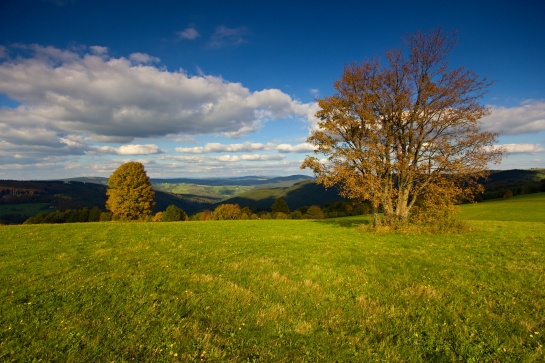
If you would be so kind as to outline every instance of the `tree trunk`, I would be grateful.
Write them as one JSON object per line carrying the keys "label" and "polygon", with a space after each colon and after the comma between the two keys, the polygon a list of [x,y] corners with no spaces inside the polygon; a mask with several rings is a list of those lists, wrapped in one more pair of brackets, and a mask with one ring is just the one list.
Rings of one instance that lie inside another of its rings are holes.
{"label": "tree trunk", "polygon": [[401,223],[405,223],[408,219],[409,209],[408,203],[409,205],[409,192],[408,188],[402,188],[400,187],[399,193],[397,201],[396,213],[397,221]]}
{"label": "tree trunk", "polygon": [[379,205],[373,202],[372,205],[373,222],[373,226],[374,228],[378,227],[382,224],[379,212]]}

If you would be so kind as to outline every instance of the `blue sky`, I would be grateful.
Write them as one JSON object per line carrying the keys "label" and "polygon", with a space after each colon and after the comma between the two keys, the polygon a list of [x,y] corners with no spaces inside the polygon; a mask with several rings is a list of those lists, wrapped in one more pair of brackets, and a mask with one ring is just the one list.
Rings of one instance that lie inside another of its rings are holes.
{"label": "blue sky", "polygon": [[436,1],[221,1],[7,0],[0,1],[0,179],[50,179],[81,176],[107,176],[125,161],[142,161],[150,177],[218,177],[248,175],[285,175],[303,173],[298,167],[311,149],[305,141],[315,124],[316,98],[334,94],[333,82],[340,77],[346,63],[384,56],[386,50],[402,47],[402,36],[440,26],[447,32],[456,31],[460,42],[448,58],[453,67],[463,66],[495,82],[481,102],[489,106],[492,114],[481,121],[483,129],[502,133],[499,141],[510,153],[496,169],[545,167],[545,5],[541,0],[440,2]]}

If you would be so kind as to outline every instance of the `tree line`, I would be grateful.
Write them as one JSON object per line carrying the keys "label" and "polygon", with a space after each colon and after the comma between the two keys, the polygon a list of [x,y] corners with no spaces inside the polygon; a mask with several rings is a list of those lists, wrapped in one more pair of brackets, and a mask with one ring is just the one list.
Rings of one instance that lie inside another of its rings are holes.
{"label": "tree line", "polygon": [[187,221],[263,219],[319,219],[364,214],[370,210],[369,206],[364,203],[349,202],[339,202],[323,207],[316,205],[305,207],[292,211],[283,198],[276,198],[269,211],[254,211],[248,207],[241,207],[237,204],[221,204],[213,210],[205,210],[190,217],[184,210],[174,205],[169,205],[165,210],[152,214],[155,203],[154,199],[155,193],[143,165],[138,162],[129,162],[122,165],[112,173],[108,182],[106,207],[108,211],[104,211],[97,207],[92,208],[70,209],[64,211],[42,212],[35,216],[28,218],[23,224],[70,223],[120,221],[141,221],[156,222]]}
{"label": "tree line", "polygon": [[[165,211],[160,211],[150,216],[138,218],[139,221],[154,222],[195,221],[230,220],[259,220],[282,219],[318,219],[331,218],[364,214],[369,208],[362,205],[357,205],[351,202],[340,202],[325,206],[313,205],[309,207],[304,207],[291,211],[285,201],[281,198],[277,198],[271,207],[271,211],[261,211],[255,212],[248,207],[241,207],[237,204],[221,204],[213,210],[207,210],[188,216],[184,210],[174,205],[169,205]],[[97,207],[89,208],[85,207],[81,209],[49,212],[42,212],[37,215],[27,219],[23,224],[46,224],[69,223],[100,222],[118,221],[127,220],[108,211],[104,211]]]}

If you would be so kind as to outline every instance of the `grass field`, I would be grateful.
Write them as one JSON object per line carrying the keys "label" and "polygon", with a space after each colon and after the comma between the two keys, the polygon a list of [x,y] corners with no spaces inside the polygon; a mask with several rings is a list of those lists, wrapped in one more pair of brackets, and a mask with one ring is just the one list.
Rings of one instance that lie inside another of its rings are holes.
{"label": "grass field", "polygon": [[545,358],[545,245],[544,194],[462,207],[461,219],[470,219],[471,233],[434,235],[363,233],[356,225],[367,222],[361,218],[314,221],[231,221],[164,223],[96,223],[53,225],[6,226],[0,227],[0,362],[54,361],[101,362],[416,362],[543,362]]}
{"label": "grass field", "polygon": [[461,217],[470,220],[485,220],[508,221],[545,222],[545,193],[538,193],[536,194],[531,194],[518,196],[514,198],[490,200],[484,203],[465,205],[461,207],[462,212]]}

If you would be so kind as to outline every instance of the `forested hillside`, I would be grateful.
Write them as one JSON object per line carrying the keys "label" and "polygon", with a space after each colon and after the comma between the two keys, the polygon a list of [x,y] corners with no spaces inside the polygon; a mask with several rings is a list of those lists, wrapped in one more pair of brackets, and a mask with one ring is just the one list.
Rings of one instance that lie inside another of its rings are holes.
{"label": "forested hillside", "polygon": [[[97,207],[105,211],[107,185],[74,181],[67,182],[63,181],[26,181],[0,180],[0,224],[23,223],[29,217],[45,211],[65,210]],[[155,201],[156,205],[154,211],[164,211],[168,205],[176,205],[188,213],[195,213],[207,207],[207,203],[202,203],[176,195],[156,191]]]}
{"label": "forested hillside", "polygon": [[[212,210],[221,203],[238,204],[242,207],[249,207],[256,212],[261,211],[269,211],[276,198],[283,198],[292,210],[307,206],[316,205],[323,206],[343,200],[334,188],[326,189],[310,180],[309,176],[296,175],[287,177],[261,177],[255,176],[235,178],[195,179],[151,179],[157,194],[154,212],[163,211],[171,204],[181,208],[189,215],[205,210]],[[0,180],[0,224],[22,223],[28,218],[41,212],[98,207],[105,211],[107,178],[75,178],[70,180],[52,181],[28,181]],[[480,200],[493,199],[545,191],[545,170],[540,169],[493,171],[487,180],[482,180],[486,191],[476,199]]]}

